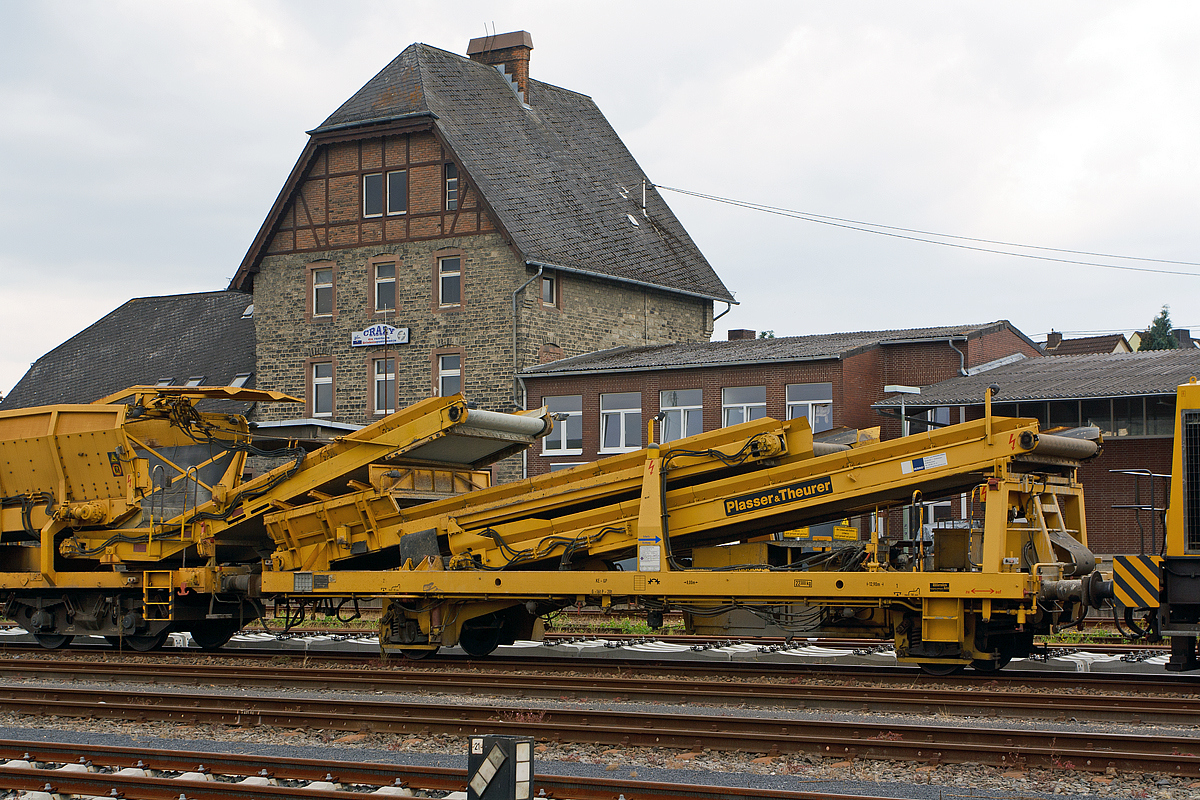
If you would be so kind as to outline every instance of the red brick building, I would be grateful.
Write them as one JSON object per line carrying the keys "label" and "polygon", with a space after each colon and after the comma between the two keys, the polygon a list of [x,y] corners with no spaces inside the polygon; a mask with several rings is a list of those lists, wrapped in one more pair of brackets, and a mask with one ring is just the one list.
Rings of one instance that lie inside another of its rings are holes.
{"label": "red brick building", "polygon": [[[1105,441],[1102,454],[1082,467],[1079,476],[1086,489],[1089,546],[1098,554],[1160,553],[1163,532],[1161,516],[1117,507],[1135,505],[1135,480],[1119,470],[1143,470],[1162,476],[1170,475],[1177,386],[1200,374],[1200,349],[1175,350],[1054,356],[1022,360],[971,375],[955,377],[937,384],[923,386],[921,394],[906,397],[907,410],[928,413],[937,409],[957,409],[969,419],[983,416],[982,394],[993,384],[1001,388],[993,400],[994,414],[1037,419],[1042,430],[1088,426],[1099,427]],[[1167,479],[1156,478],[1152,496],[1150,478],[1142,477],[1137,504],[1165,508]],[[897,397],[875,403],[877,409],[895,412],[900,404]]]}
{"label": "red brick building", "polygon": [[543,404],[566,416],[553,434],[528,453],[529,476],[646,446],[645,420],[665,412],[663,437],[668,440],[764,416],[784,419],[805,416],[816,431],[882,426],[883,439],[900,435],[900,421],[881,416],[871,406],[885,397],[883,389],[887,384],[930,385],[998,360],[1040,356],[1038,346],[1005,320],[988,324],[885,331],[871,331],[769,339],[737,338],[729,341],[644,347],[620,347],[539,365],[522,371],[531,407]]}

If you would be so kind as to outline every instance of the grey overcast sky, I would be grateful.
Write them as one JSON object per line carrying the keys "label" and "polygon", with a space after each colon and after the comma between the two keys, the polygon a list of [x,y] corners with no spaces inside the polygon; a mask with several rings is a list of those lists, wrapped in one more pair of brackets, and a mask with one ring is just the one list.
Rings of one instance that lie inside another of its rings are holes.
{"label": "grey overcast sky", "polygon": [[[0,2],[0,147],[8,154],[0,182],[0,343],[0,392],[12,388],[31,362],[132,297],[225,289],[312,129],[407,45],[419,41],[458,53],[486,30],[529,30],[533,36],[532,76],[593,96],[647,173],[658,184],[783,208],[900,227],[1075,250],[1200,263],[1200,4],[1189,2],[753,2],[371,2]],[[1121,262],[1196,276],[1131,272],[1004,256],[861,233],[664,192],[664,196],[740,303],[717,323],[716,339],[729,328],[770,329],[781,335],[1010,320],[1028,335],[1143,328],[1166,302],[1176,326],[1200,325],[1200,265]],[[1045,252],[1049,256],[1088,261],[1102,259]]]}

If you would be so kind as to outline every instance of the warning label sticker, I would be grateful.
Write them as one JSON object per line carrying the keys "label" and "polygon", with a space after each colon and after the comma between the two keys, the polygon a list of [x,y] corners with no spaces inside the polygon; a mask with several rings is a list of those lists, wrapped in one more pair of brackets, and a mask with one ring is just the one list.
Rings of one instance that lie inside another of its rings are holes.
{"label": "warning label sticker", "polygon": [[902,474],[909,474],[916,472],[948,466],[948,458],[946,453],[939,453],[903,462],[901,464]]}
{"label": "warning label sticker", "polygon": [[638,572],[656,572],[661,571],[661,545],[641,545],[638,549]]}
{"label": "warning label sticker", "polygon": [[832,494],[832,477],[819,478],[726,500],[724,504],[726,516],[730,516],[825,495]]}

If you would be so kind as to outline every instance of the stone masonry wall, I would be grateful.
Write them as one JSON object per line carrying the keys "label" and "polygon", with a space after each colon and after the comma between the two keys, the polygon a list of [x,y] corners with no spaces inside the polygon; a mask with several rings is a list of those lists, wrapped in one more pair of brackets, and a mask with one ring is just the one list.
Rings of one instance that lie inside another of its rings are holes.
{"label": "stone masonry wall", "polygon": [[[333,360],[335,376],[334,421],[363,425],[375,418],[370,407],[372,390],[371,360],[384,357],[385,347],[351,347],[351,333],[381,322],[410,329],[409,344],[387,346],[387,357],[397,359],[399,408],[435,394],[434,355],[461,351],[464,393],[486,410],[511,410],[510,380],[512,359],[510,295],[521,266],[498,234],[353,248],[332,252],[267,256],[255,281],[255,314],[258,333],[257,386],[305,397],[308,391],[308,365],[313,360]],[[305,319],[308,287],[307,266],[318,261],[336,265],[335,312],[332,318]],[[435,310],[433,297],[437,256],[461,253],[463,306],[453,310]],[[372,278],[367,259],[394,254],[397,262],[397,311],[372,313]],[[259,410],[259,419],[287,419],[302,416],[292,404],[272,404]]]}
{"label": "stone masonry wall", "polygon": [[[334,409],[331,421],[363,425],[381,417],[373,409],[373,359],[396,358],[398,407],[403,407],[436,394],[436,359],[440,354],[461,354],[463,389],[468,399],[486,410],[513,411],[512,292],[537,273],[520,262],[498,233],[366,246],[331,251],[272,255],[264,258],[255,282],[255,314],[258,339],[256,385],[308,400],[304,408],[282,403],[260,405],[255,418],[266,421],[310,416],[310,374],[313,361],[334,362]],[[707,341],[712,329],[711,301],[567,274],[558,274],[558,302],[552,306],[543,305],[540,281],[531,281],[520,298],[520,367],[537,364],[549,347],[556,358],[617,346]],[[438,308],[434,301],[437,258],[446,255],[462,255],[462,308],[450,310]],[[397,311],[386,313],[373,311],[373,259],[394,255],[397,265]],[[311,317],[309,270],[314,265],[335,269],[335,313],[330,317]],[[385,347],[351,347],[351,334],[380,322],[410,329],[410,343]],[[513,480],[521,476],[521,458],[516,456],[494,467],[495,481]]]}

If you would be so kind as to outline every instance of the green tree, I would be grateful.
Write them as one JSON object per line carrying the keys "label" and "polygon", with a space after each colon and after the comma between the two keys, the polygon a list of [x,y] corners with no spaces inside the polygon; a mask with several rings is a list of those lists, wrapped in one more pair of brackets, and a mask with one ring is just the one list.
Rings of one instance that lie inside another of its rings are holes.
{"label": "green tree", "polygon": [[758,338],[761,339],[772,339],[776,338],[774,330],[765,330],[760,332]]}
{"label": "green tree", "polygon": [[1177,341],[1173,334],[1172,324],[1169,317],[1169,306],[1164,304],[1161,311],[1153,320],[1149,329],[1138,350],[1146,351],[1176,349],[1178,345]]}

